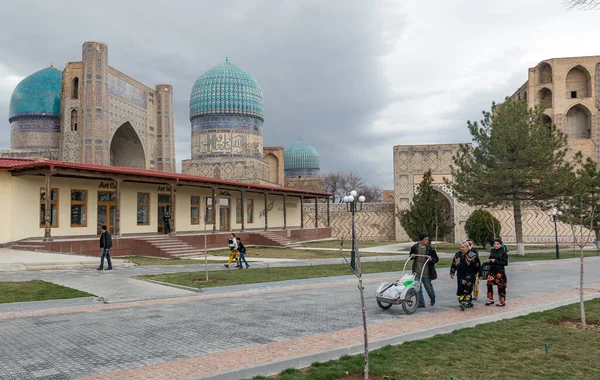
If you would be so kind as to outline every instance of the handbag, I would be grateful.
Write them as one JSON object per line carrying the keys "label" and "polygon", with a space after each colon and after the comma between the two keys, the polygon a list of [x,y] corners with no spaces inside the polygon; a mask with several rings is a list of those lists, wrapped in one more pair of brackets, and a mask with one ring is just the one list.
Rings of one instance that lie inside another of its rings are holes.
{"label": "handbag", "polygon": [[482,266],[482,278],[486,280],[490,272],[491,268],[491,264],[489,263],[483,263]]}

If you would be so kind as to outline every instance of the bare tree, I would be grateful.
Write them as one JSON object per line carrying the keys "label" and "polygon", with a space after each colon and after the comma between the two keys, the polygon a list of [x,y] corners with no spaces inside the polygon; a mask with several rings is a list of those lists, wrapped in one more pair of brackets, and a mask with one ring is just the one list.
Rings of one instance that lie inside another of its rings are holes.
{"label": "bare tree", "polygon": [[345,193],[345,194],[349,194],[352,190],[357,190],[365,186],[366,182],[361,178],[357,175],[351,172],[345,175],[344,189]]}
{"label": "bare tree", "polygon": [[331,194],[334,194],[334,202],[341,202],[343,197],[347,194],[344,189],[345,179],[345,175],[340,172],[333,172],[327,174],[321,175],[321,179],[323,186],[323,192]]}
{"label": "bare tree", "polygon": [[372,203],[377,202],[382,202],[383,200],[383,190],[379,187],[375,185],[370,185],[372,186],[364,186],[360,188],[356,189],[359,194],[365,196],[366,200],[366,202]]}
{"label": "bare tree", "polygon": [[600,0],[563,0],[565,7],[569,10],[577,9],[590,10],[598,8],[600,5]]}
{"label": "bare tree", "polygon": [[352,269],[352,267],[343,252],[343,246],[344,240],[342,239],[340,243],[340,253],[344,259],[350,269],[357,278],[359,284],[358,286],[360,294],[363,327],[364,347],[364,380],[368,380],[369,370],[369,359],[368,338],[368,334],[366,316],[366,311],[364,295],[364,287],[362,282],[362,278],[360,258],[360,254],[358,249],[356,246],[356,270]]}

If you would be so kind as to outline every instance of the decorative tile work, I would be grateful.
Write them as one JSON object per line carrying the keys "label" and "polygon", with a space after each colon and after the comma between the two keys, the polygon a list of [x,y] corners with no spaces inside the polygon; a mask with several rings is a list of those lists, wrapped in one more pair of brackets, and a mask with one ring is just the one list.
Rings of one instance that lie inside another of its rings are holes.
{"label": "decorative tile work", "polygon": [[147,92],[131,84],[116,76],[109,74],[108,77],[108,90],[110,94],[143,109],[147,109]]}
{"label": "decorative tile work", "polygon": [[252,77],[242,70],[229,62],[225,62],[207,71],[197,79],[191,91],[190,104],[190,120],[199,116],[210,114],[246,115],[264,119],[264,109],[263,93],[258,83]]}
{"label": "decorative tile work", "polygon": [[293,177],[301,175],[319,175],[320,166],[319,155],[315,148],[301,139],[300,139],[284,151],[284,171],[286,177]]}
{"label": "decorative tile work", "polygon": [[[391,203],[365,203],[361,212],[356,213],[356,217],[355,221],[357,238],[359,240],[395,240],[395,205]],[[330,204],[330,225],[332,229],[332,237],[338,238],[351,239],[351,213],[346,211],[346,205],[337,203],[339,204]],[[303,207],[304,209],[304,226],[312,228],[315,224],[315,207],[314,203],[305,203]],[[319,223],[319,227],[326,227],[327,219],[327,204],[322,202],[318,204]]]}
{"label": "decorative tile work", "polygon": [[9,109],[9,123],[14,116],[21,114],[45,114],[58,116],[60,113],[60,106],[62,87],[62,72],[53,67],[49,67],[28,76],[19,83],[14,90],[11,97]]}

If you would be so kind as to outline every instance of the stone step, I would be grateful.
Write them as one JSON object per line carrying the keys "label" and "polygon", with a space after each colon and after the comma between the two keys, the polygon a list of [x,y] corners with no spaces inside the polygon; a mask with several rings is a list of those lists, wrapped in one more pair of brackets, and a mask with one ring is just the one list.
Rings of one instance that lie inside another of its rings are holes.
{"label": "stone step", "polygon": [[152,242],[151,245],[156,247],[165,248],[179,246],[189,246],[188,244],[181,242],[172,242],[160,243],[156,243]]}
{"label": "stone step", "polygon": [[31,251],[40,250],[46,249],[44,245],[39,245],[29,244],[25,245],[21,244],[11,245],[11,249],[18,250],[27,250]]}
{"label": "stone step", "polygon": [[189,247],[191,248],[187,248],[167,249],[163,249],[162,251],[170,255],[182,253],[196,252],[200,252],[201,250],[195,248]]}

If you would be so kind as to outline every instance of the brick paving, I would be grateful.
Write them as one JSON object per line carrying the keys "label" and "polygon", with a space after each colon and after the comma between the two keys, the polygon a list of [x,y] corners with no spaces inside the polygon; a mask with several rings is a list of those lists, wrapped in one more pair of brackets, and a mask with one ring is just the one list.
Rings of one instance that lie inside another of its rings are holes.
{"label": "brick paving", "polygon": [[[170,298],[111,304],[98,304],[0,313],[0,379],[65,379],[85,377],[100,379],[176,379],[199,378],[271,362],[362,343],[362,334],[358,294],[355,280],[311,279],[297,285],[280,286],[272,284],[238,292],[219,292]],[[388,338],[390,330],[399,335],[465,320],[480,321],[484,318],[509,316],[516,311],[577,297],[578,262],[565,260],[560,262],[509,266],[508,306],[503,309],[483,306],[481,301],[474,309],[463,312],[458,311],[454,295],[456,282],[448,278],[446,269],[434,284],[438,297],[437,306],[419,310],[415,315],[407,317],[397,305],[386,311],[378,309],[373,296],[376,286],[391,275],[366,276],[367,317],[370,324],[369,336],[371,341]],[[600,270],[600,260],[589,260],[586,264],[587,277],[592,280]],[[589,295],[598,294],[600,284],[590,281],[585,284]]]}

